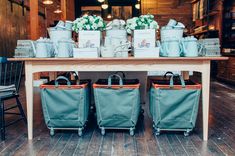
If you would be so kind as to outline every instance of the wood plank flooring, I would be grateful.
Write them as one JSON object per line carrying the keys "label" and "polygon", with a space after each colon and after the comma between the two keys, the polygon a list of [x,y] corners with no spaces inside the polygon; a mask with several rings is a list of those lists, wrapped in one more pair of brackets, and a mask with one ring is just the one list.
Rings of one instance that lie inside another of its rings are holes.
{"label": "wood plank flooring", "polygon": [[[27,129],[23,122],[11,126],[6,129],[6,141],[0,141],[0,156],[9,156],[13,155],[20,156],[42,156],[46,155],[53,156],[59,155],[64,156],[97,156],[152,156],[162,155],[169,156],[173,155],[184,156],[196,156],[200,155],[204,156],[211,155],[216,156],[235,155],[235,90],[232,86],[227,86],[218,82],[212,81],[210,103],[211,104],[209,126],[209,140],[206,142],[202,141],[202,131],[201,106],[198,117],[197,125],[193,133],[188,137],[184,137],[182,133],[178,132],[166,132],[157,137],[152,134],[152,124],[148,109],[148,104],[144,105],[145,112],[143,117],[139,119],[136,130],[135,136],[131,137],[129,131],[115,130],[107,130],[105,136],[101,136],[100,131],[97,126],[95,117],[91,114],[90,120],[83,136],[79,138],[76,131],[56,131],[55,137],[50,137],[49,132],[43,120],[39,93],[39,89],[35,88],[34,101],[34,138],[31,142],[27,140]],[[20,94],[21,100],[25,107],[25,96],[24,87],[22,86]],[[11,121],[12,117],[7,117],[7,121]],[[13,102],[10,100],[9,104]]]}

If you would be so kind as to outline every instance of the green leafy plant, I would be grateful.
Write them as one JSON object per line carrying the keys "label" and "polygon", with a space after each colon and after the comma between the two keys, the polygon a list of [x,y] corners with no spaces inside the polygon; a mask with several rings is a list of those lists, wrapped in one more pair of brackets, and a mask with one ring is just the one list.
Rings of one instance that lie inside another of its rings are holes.
{"label": "green leafy plant", "polygon": [[73,25],[72,30],[78,33],[79,31],[84,30],[97,30],[101,31],[105,30],[106,26],[106,24],[102,18],[102,17],[94,15],[90,16],[92,15],[87,16],[89,15],[85,15],[80,18],[77,18],[74,22],[73,20]]}
{"label": "green leafy plant", "polygon": [[142,15],[139,17],[135,17],[127,20],[126,25],[126,27],[127,33],[131,34],[133,30],[150,29],[159,29],[159,25],[158,24],[156,20],[155,22],[154,16],[150,14],[146,14],[148,15]]}

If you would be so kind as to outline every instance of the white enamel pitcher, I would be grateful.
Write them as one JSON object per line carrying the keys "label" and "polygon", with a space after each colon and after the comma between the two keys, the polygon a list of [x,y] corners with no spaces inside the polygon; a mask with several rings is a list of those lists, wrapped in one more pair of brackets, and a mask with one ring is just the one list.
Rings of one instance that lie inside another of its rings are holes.
{"label": "white enamel pitcher", "polygon": [[168,57],[180,57],[182,50],[180,40],[176,39],[172,39],[174,40],[170,40],[162,41],[161,45],[159,41],[158,44],[159,46],[160,44],[160,52],[161,56]]}
{"label": "white enamel pitcher", "polygon": [[35,57],[42,58],[44,58],[51,57],[53,48],[52,42],[51,42],[46,39],[40,38],[39,40],[35,41],[31,41],[31,43],[34,53]]}
{"label": "white enamel pitcher", "polygon": [[129,48],[131,44],[128,40],[126,43],[123,43],[115,47],[114,48],[114,57],[128,57],[128,52],[131,50]]}
{"label": "white enamel pitcher", "polygon": [[203,48],[201,44],[198,43],[197,39],[193,36],[189,37],[185,37],[182,41],[182,43],[181,41],[184,56],[189,57],[196,57],[200,54],[198,53],[201,53],[202,49]]}

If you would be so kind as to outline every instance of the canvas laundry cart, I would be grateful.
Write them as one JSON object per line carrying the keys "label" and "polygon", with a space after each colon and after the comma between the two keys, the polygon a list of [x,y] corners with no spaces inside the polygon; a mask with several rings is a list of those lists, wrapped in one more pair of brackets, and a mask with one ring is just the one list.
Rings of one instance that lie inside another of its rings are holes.
{"label": "canvas laundry cart", "polygon": [[138,79],[122,79],[119,75],[115,74],[114,75],[110,75],[108,79],[102,79],[98,80],[94,85],[93,83],[96,110],[97,114],[97,122],[101,130],[101,134],[104,135],[105,133],[105,129],[127,129],[130,131],[130,135],[134,135],[135,128],[140,112],[140,93],[139,89],[140,85]]}
{"label": "canvas laundry cart", "polygon": [[188,136],[189,134],[195,126],[196,121],[198,112],[199,101],[201,90],[201,85],[193,82],[189,80],[184,81],[182,77],[178,75],[172,75],[169,80],[159,80],[153,81],[152,86],[150,92],[150,112],[152,116],[153,120],[153,126],[156,135],[159,135],[161,131],[184,131],[184,136]]}
{"label": "canvas laundry cart", "polygon": [[82,136],[82,131],[88,119],[89,109],[89,90],[88,85],[89,81],[85,80],[79,80],[70,81],[65,77],[59,76],[56,80],[40,86],[41,90],[41,96],[43,112],[44,117],[46,125],[50,130],[50,135],[54,135],[54,129],[67,129],[78,130],[79,136]]}

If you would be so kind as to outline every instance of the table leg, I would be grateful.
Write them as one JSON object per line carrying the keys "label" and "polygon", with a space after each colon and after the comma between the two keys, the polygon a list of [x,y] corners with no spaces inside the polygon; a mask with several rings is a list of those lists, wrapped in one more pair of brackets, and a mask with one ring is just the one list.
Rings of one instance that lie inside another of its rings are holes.
{"label": "table leg", "polygon": [[184,79],[185,80],[189,80],[189,71],[182,71],[181,73]]}
{"label": "table leg", "polygon": [[49,81],[55,80],[57,76],[57,72],[49,72]]}
{"label": "table leg", "polygon": [[203,63],[202,80],[202,104],[203,120],[203,140],[206,141],[208,140],[208,131],[209,115],[209,106],[210,90],[210,61],[204,61]]}
{"label": "table leg", "polygon": [[33,81],[32,64],[30,62],[26,62],[25,65],[25,72],[26,82],[25,80],[26,94],[27,110],[28,130],[28,139],[31,140],[33,139]]}

